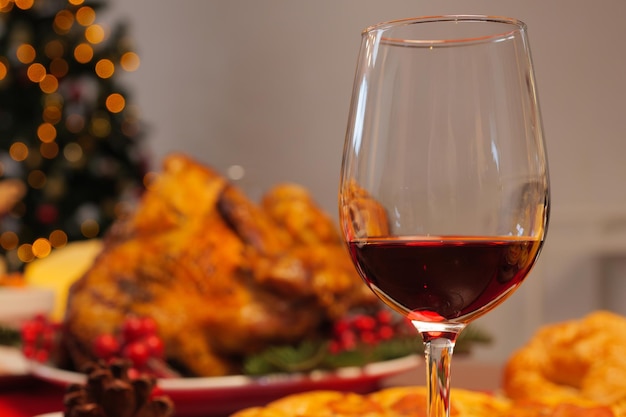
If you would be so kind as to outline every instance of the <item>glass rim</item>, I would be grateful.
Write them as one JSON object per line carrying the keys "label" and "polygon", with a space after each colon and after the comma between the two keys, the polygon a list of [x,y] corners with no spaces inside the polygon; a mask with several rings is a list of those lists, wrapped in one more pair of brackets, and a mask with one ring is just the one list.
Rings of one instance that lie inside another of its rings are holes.
{"label": "glass rim", "polygon": [[[528,26],[521,20],[514,18],[502,16],[486,15],[434,15],[432,16],[422,16],[399,19],[381,22],[367,27],[362,31],[362,36],[367,36],[373,33],[381,33],[381,38],[388,43],[399,45],[418,46],[446,45],[491,42],[509,38],[517,32],[525,32]],[[405,39],[408,37],[386,37],[382,35],[386,31],[397,28],[416,24],[427,23],[436,23],[439,22],[485,22],[505,24],[512,26],[511,30],[499,31],[495,31],[491,34],[472,37],[455,37],[448,39],[438,39],[434,37],[431,39]]]}

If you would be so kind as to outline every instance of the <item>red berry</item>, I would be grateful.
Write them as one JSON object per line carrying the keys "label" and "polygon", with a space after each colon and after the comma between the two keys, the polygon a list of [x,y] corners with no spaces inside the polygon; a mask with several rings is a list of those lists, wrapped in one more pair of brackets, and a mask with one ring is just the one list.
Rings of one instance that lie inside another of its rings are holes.
{"label": "red berry", "polygon": [[356,328],[362,331],[369,331],[375,328],[376,327],[376,323],[375,319],[369,316],[363,315],[361,315],[354,319],[354,324]]}
{"label": "red berry", "polygon": [[49,352],[45,350],[39,350],[35,352],[34,357],[35,360],[41,363],[43,363],[47,361],[49,357]]}
{"label": "red berry", "polygon": [[140,341],[132,342],[125,347],[123,353],[126,358],[130,359],[134,366],[135,367],[140,368],[144,367],[150,357],[150,353],[146,344]]}
{"label": "red berry", "polygon": [[329,346],[329,350],[332,354],[336,354],[340,352],[341,352],[342,348],[341,344],[338,341],[334,340],[330,342]]}
{"label": "red berry", "polygon": [[44,329],[44,325],[41,321],[37,320],[26,321],[22,326],[21,331],[21,336],[24,343],[35,343],[40,335]]}
{"label": "red berry", "polygon": [[339,342],[341,346],[342,346],[344,350],[352,350],[356,348],[357,343],[355,334],[351,332],[344,332],[340,337]]}
{"label": "red berry", "polygon": [[143,341],[147,347],[151,357],[162,358],[164,354],[164,344],[160,337],[158,337],[155,333],[144,338]]}
{"label": "red berry", "polygon": [[378,341],[378,339],[376,335],[373,331],[368,330],[361,333],[360,337],[362,342],[366,344],[373,345]]}
{"label": "red berry", "polygon": [[165,395],[165,393],[162,388],[161,388],[158,386],[154,386],[154,387],[151,392],[150,397],[151,399],[155,399],[153,398],[161,396]]}
{"label": "red berry", "polygon": [[333,331],[335,335],[340,335],[346,331],[348,331],[350,327],[350,325],[348,321],[344,319],[340,320],[339,320],[334,324]]}
{"label": "red berry", "polygon": [[36,351],[35,347],[32,345],[25,345],[24,347],[23,345],[22,352],[23,354],[26,358],[31,359],[35,357]]}
{"label": "red berry", "polygon": [[377,312],[376,317],[379,323],[384,324],[390,324],[393,318],[391,312],[387,310],[381,310]]}
{"label": "red berry", "polygon": [[41,336],[41,344],[42,348],[47,350],[49,351],[53,349],[54,345],[55,337],[55,333],[53,328],[49,327],[47,327],[43,332]]}
{"label": "red berry", "polygon": [[157,333],[157,329],[158,327],[156,321],[151,317],[143,317],[139,320],[141,321],[140,332],[142,336],[147,336],[154,335]]}
{"label": "red berry", "polygon": [[38,336],[36,332],[31,329],[27,329],[23,328],[21,332],[21,338],[24,345],[28,344],[28,345],[36,343]]}
{"label": "red berry", "polygon": [[119,341],[113,335],[109,334],[102,334],[97,337],[94,342],[94,351],[96,355],[100,358],[105,359],[109,359],[119,353],[120,347]]}
{"label": "red berry", "polygon": [[130,368],[129,370],[128,368],[127,374],[128,378],[132,380],[137,379],[141,376],[141,374],[138,369],[134,368]]}
{"label": "red berry", "polygon": [[45,325],[48,321],[47,317],[43,314],[41,313],[39,313],[35,315],[33,319],[34,321],[39,322]]}
{"label": "red berry", "polygon": [[124,322],[122,328],[122,334],[125,342],[127,343],[138,340],[146,336],[153,335],[157,333],[157,323],[152,317],[145,317],[129,316]]}
{"label": "red berry", "polygon": [[130,342],[134,341],[138,339],[142,336],[143,328],[143,323],[141,318],[133,316],[129,316],[131,317],[127,317],[122,326],[122,335],[125,342]]}
{"label": "red berry", "polygon": [[388,340],[394,337],[394,330],[391,326],[385,325],[381,326],[378,330],[378,337],[382,340]]}

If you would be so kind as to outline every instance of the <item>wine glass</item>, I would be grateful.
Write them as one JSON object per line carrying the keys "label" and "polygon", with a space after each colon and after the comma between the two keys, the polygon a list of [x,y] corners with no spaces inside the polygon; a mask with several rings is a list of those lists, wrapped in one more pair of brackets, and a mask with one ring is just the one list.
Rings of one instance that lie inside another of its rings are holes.
{"label": "wine glass", "polygon": [[374,293],[391,308],[409,318],[423,338],[426,361],[429,417],[449,416],[450,366],[455,340],[467,324],[496,307],[518,288],[536,261],[544,240],[549,214],[549,188],[548,167],[526,25],[517,19],[486,16],[437,16],[398,20],[375,25],[363,30],[342,161],[339,197],[340,227],[357,270]]}

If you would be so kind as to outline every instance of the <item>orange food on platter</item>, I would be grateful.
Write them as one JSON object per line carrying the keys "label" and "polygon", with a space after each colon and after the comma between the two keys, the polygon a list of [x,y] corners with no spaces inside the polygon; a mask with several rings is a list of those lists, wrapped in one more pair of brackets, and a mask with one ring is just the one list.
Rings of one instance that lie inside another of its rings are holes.
{"label": "orange food on platter", "polygon": [[[392,417],[426,417],[426,387],[395,387],[383,389],[371,394],[360,394],[331,391],[315,391],[290,395],[260,407],[253,407],[234,413],[232,417]],[[450,416],[455,417],[617,417],[609,407],[592,404],[583,405],[579,404],[539,402],[514,402],[509,399],[487,393],[452,388]]]}
{"label": "orange food on platter", "polygon": [[581,404],[595,403],[610,406],[622,414],[626,413],[626,317],[606,311],[596,311],[580,319],[568,321],[542,326],[526,344],[511,355],[505,367],[503,378],[503,390],[507,396],[517,401],[532,400]]}

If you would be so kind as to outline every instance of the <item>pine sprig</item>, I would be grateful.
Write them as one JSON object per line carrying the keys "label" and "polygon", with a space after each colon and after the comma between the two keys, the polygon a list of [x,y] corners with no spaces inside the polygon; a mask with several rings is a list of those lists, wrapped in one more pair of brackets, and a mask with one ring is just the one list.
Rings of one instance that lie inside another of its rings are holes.
{"label": "pine sprig", "polygon": [[[376,344],[358,343],[354,348],[335,352],[329,351],[329,341],[306,341],[296,345],[273,346],[258,354],[247,357],[244,361],[243,372],[248,375],[257,376],[278,373],[309,372],[315,370],[332,370],[347,367],[358,367],[373,363],[404,357],[413,354],[423,354],[424,348],[421,338],[415,333],[402,333],[397,337],[380,341]],[[486,332],[473,326],[469,326],[460,334],[455,347],[455,353],[467,355],[476,344],[490,344],[492,339]]]}
{"label": "pine sprig", "polygon": [[21,342],[21,338],[20,333],[18,330],[8,327],[0,325],[0,345],[5,346],[16,347],[20,346]]}
{"label": "pine sprig", "polygon": [[265,350],[259,354],[248,357],[244,362],[244,373],[251,375],[261,375],[279,372],[285,372],[289,373],[298,372],[304,372],[319,368],[323,362],[328,350],[328,346],[327,342],[319,341],[305,341],[300,344],[293,346],[288,345],[280,346],[273,346]]}
{"label": "pine sprig", "polygon": [[352,366],[364,366],[370,363],[385,361],[403,357],[423,351],[422,343],[418,336],[416,335],[412,337],[401,337],[388,340],[382,341],[375,345],[359,344],[356,349],[330,354],[326,357],[323,363],[325,369],[335,369]]}

